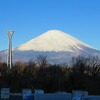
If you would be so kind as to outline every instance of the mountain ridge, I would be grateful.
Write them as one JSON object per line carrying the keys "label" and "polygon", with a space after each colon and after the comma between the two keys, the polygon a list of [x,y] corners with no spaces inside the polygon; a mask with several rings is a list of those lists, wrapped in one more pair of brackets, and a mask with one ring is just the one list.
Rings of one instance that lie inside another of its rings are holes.
{"label": "mountain ridge", "polygon": [[[52,30],[48,31],[39,36],[35,38],[34,38],[31,40],[21,45],[16,48],[15,49],[23,51],[23,50],[27,51],[26,50],[43,51],[70,51],[74,52],[69,48],[73,46],[74,46],[74,47],[82,49],[83,48],[80,48],[77,44],[85,45],[86,46],[91,48],[93,47],[91,47],[86,44],[85,44],[82,42],[73,37],[72,36],[61,31],[55,30]],[[43,45],[40,45],[41,44]]]}
{"label": "mountain ridge", "polygon": [[[65,63],[70,61],[72,57],[83,56],[83,55],[86,56],[100,56],[100,51],[93,48],[84,43],[70,35],[61,31],[55,30],[51,30],[49,31],[48,31],[44,33],[39,36],[34,38],[23,44],[13,49],[12,54],[13,62],[19,61],[26,62],[33,59],[36,60],[39,55],[46,56],[48,61],[49,62],[54,64]],[[0,54],[2,57],[4,61],[6,61],[7,51],[8,50],[3,50],[5,51],[0,52]]]}

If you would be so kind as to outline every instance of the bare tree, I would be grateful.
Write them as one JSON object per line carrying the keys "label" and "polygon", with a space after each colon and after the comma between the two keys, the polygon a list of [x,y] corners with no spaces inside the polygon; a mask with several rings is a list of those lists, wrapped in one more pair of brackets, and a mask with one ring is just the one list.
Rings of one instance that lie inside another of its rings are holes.
{"label": "bare tree", "polygon": [[90,66],[88,68],[90,69],[90,73],[89,71],[90,75],[94,76],[99,75],[100,71],[100,58],[97,56],[93,56],[88,58],[87,66]]}
{"label": "bare tree", "polygon": [[38,65],[43,68],[47,66],[48,65],[47,58],[48,57],[40,55],[37,57],[38,63]]}
{"label": "bare tree", "polygon": [[0,57],[0,63],[2,61],[2,57]]}

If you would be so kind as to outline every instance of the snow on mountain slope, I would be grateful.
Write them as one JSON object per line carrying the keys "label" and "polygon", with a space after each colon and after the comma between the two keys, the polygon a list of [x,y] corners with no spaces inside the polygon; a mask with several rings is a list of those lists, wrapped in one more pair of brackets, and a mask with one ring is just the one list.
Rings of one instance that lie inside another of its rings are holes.
{"label": "snow on mountain slope", "polygon": [[[12,55],[13,57],[13,62],[19,61],[26,62],[32,59],[36,60],[36,59],[39,55],[46,56],[47,56],[47,58],[48,62],[53,63],[57,63],[55,64],[61,63],[65,63],[70,61],[70,60],[73,56],[75,57],[80,55],[89,56],[100,56],[100,51],[95,49],[80,41],[70,35],[68,35],[68,34],[61,31],[55,30],[50,30],[35,38],[34,38],[31,40],[13,49]],[[7,54],[6,50],[2,51],[1,50],[0,54],[4,61],[6,61],[6,58]]]}
{"label": "snow on mountain slope", "polygon": [[28,50],[39,51],[65,51],[74,52],[74,50],[72,50],[77,48],[82,50],[82,48],[78,45],[82,45],[88,47],[89,47],[89,46],[85,44],[73,37],[63,32],[56,30],[51,30],[31,40],[24,44],[23,44],[20,46],[14,49],[15,50],[19,50],[24,51]]}

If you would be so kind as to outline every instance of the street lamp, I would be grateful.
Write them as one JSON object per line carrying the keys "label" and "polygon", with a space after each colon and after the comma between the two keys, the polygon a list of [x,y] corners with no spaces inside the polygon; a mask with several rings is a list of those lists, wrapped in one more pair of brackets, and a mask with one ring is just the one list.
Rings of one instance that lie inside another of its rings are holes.
{"label": "street lamp", "polygon": [[12,36],[14,32],[15,31],[11,30],[7,32],[8,38],[8,47],[7,60],[7,68],[8,66],[11,70],[12,64]]}

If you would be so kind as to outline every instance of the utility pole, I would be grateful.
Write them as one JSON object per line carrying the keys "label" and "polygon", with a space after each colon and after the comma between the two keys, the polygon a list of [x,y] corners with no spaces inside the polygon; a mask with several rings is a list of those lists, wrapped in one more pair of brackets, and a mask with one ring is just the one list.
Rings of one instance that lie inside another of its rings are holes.
{"label": "utility pole", "polygon": [[12,36],[14,32],[15,31],[11,30],[7,32],[8,38],[8,47],[7,60],[7,68],[8,66],[11,70],[12,64]]}

